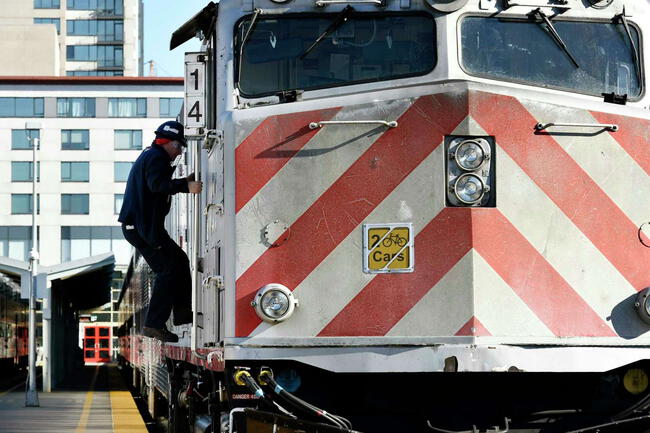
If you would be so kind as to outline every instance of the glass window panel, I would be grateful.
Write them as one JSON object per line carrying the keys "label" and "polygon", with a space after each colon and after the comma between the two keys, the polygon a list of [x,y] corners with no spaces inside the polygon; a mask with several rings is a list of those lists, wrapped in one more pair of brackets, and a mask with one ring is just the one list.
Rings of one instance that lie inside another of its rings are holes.
{"label": "glass window panel", "polygon": [[60,34],[60,19],[58,18],[34,18],[34,24],[54,24],[56,28],[57,32],[57,34]]}
{"label": "glass window panel", "polygon": [[61,214],[89,214],[89,194],[61,194]]}
{"label": "glass window panel", "polygon": [[91,227],[91,254],[95,255],[112,251],[111,250],[111,227]]}
{"label": "glass window panel", "polygon": [[57,113],[59,117],[95,117],[95,98],[57,98]]}
{"label": "glass window panel", "polygon": [[62,141],[62,150],[89,150],[89,130],[62,130],[61,143]]}
{"label": "glass window panel", "polygon": [[134,164],[131,162],[114,162],[114,181],[119,182],[126,182],[128,179],[128,177],[131,167]]}
{"label": "glass window panel", "polygon": [[109,98],[109,117],[146,117],[146,98]]}
{"label": "glass window panel", "polygon": [[133,248],[124,238],[120,227],[112,227],[112,250],[117,264],[129,265],[128,264],[133,253]]}
{"label": "glass window panel", "polygon": [[124,194],[114,194],[114,214],[119,214],[121,210],[122,204],[123,204]]}
{"label": "glass window panel", "polygon": [[180,112],[183,102],[183,98],[160,98],[160,117],[169,117],[176,118]]}
{"label": "glass window panel", "polygon": [[89,162],[61,162],[61,182],[89,182]]}
{"label": "glass window panel", "polygon": [[114,137],[114,150],[142,150],[142,130],[115,130]]}
{"label": "glass window panel", "polygon": [[[33,209],[32,204],[32,194],[11,194],[11,204],[12,214],[31,214]],[[40,195],[37,195],[37,213],[40,213]]]}
{"label": "glass window panel", "polygon": [[[461,60],[463,68],[470,74],[501,80],[564,89],[600,97],[604,93],[626,94],[633,97],[641,95],[642,87],[638,80],[634,56],[624,25],[610,22],[586,22],[554,20],[553,25],[580,67],[576,68],[565,52],[559,47],[543,24],[530,20],[503,20],[486,17],[466,17],[461,22]],[[634,26],[629,27],[636,46],[642,52],[638,32]]]}
{"label": "glass window panel", "polygon": [[[12,132],[12,150],[31,150],[32,146],[29,137],[36,138],[40,138],[40,130],[34,129],[27,130],[21,129],[13,129]],[[40,149],[40,143],[39,146]]]}
{"label": "glass window panel", "polygon": [[37,9],[56,9],[60,8],[60,0],[34,0],[34,8]]}
{"label": "glass window panel", "polygon": [[70,256],[69,260],[75,260],[91,256],[90,255],[90,227],[70,227],[70,233],[71,237],[70,242]]}
{"label": "glass window panel", "polygon": [[[282,91],[313,89],[392,79],[426,74],[433,69],[437,61],[435,20],[430,15],[410,13],[387,12],[381,16],[354,12],[337,30],[325,38],[302,59],[299,58],[331,23],[335,15],[311,16],[259,17],[248,36],[241,60],[234,63],[241,65],[239,85],[242,95],[251,96],[272,95]],[[239,46],[251,23],[250,18],[241,21],[237,31],[235,53],[240,53]]]}
{"label": "glass window panel", "polygon": [[0,100],[0,117],[43,117],[43,112],[44,102],[43,98],[24,98],[2,97]]}
{"label": "glass window panel", "polygon": [[[12,169],[11,174],[12,178],[12,182],[31,182],[33,178],[33,163],[30,161],[12,161]],[[36,165],[37,171],[37,181],[41,180],[40,179],[40,160]]]}
{"label": "glass window panel", "polygon": [[90,327],[86,327],[85,330],[85,335],[88,336],[95,336],[95,329],[97,328]]}

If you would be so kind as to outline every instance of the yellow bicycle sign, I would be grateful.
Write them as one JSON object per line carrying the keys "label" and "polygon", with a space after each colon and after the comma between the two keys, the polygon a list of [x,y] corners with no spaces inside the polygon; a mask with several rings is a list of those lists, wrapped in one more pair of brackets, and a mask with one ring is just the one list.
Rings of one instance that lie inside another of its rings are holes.
{"label": "yellow bicycle sign", "polygon": [[408,272],[413,272],[413,251],[412,228],[410,223],[399,223],[395,224],[364,224],[364,272],[371,273]]}

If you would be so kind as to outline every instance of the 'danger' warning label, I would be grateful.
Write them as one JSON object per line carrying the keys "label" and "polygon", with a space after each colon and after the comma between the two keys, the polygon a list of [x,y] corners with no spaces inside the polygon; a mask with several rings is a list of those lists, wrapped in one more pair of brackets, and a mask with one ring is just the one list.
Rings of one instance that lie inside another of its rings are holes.
{"label": "'danger' warning label", "polygon": [[371,273],[413,272],[413,252],[412,223],[394,223],[392,224],[366,224],[363,226],[364,244],[364,272]]}

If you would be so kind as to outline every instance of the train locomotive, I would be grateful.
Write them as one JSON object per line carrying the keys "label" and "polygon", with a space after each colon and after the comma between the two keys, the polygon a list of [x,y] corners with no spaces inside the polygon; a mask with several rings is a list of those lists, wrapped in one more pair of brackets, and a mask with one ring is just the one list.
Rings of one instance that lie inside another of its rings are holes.
{"label": "train locomotive", "polygon": [[134,255],[121,295],[120,360],[146,398],[153,416],[165,419],[170,431],[219,432],[642,432],[649,428],[650,406],[650,206],[650,103],[645,72],[650,52],[643,36],[650,34],[650,2],[637,0],[225,0],[207,5],[172,35],[172,49],[197,35],[203,41],[200,52],[186,54],[185,103],[181,116],[191,143],[177,174],[195,172],[205,185],[201,197],[174,196],[166,228],[191,258],[193,277],[193,324],[169,328],[181,337],[179,343],[164,344],[140,335],[152,277],[143,259]]}

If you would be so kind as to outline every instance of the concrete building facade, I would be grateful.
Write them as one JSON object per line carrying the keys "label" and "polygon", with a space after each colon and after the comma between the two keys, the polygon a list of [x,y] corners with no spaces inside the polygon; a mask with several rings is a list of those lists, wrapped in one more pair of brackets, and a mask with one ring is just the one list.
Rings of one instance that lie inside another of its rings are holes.
{"label": "concrete building facade", "polygon": [[143,0],[0,0],[0,35],[3,41],[3,61],[0,65],[0,75],[75,76],[141,76],[143,68]]}
{"label": "concrete building facade", "polygon": [[[117,218],[131,164],[154,139],[154,131],[162,122],[176,118],[181,108],[183,93],[183,78],[131,77],[0,77],[0,256],[27,262],[31,245],[32,149],[29,137],[39,137],[37,186],[40,265],[46,267],[81,260],[106,253],[113,253],[115,257],[112,300],[119,296],[121,273],[126,270],[133,250],[123,238]],[[113,325],[112,303],[92,313],[94,324]],[[26,129],[26,122],[40,122],[40,129]]]}

